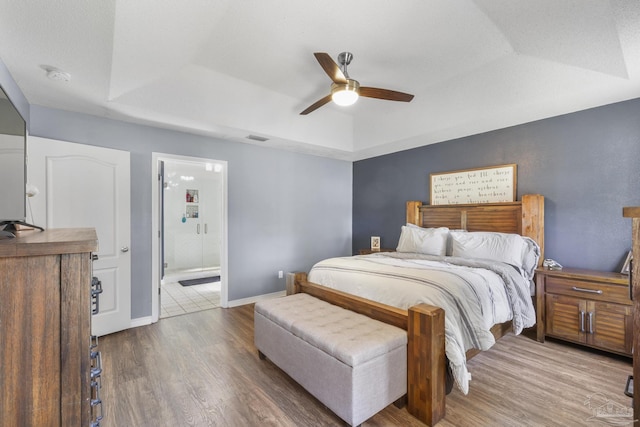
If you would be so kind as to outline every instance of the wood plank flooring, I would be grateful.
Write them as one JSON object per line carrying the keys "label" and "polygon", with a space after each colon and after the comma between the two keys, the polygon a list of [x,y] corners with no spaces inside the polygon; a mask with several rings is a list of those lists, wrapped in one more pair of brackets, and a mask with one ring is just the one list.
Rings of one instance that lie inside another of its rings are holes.
{"label": "wood plank flooring", "polygon": [[[153,325],[128,330],[104,337],[100,341],[104,368],[102,394],[105,417],[102,427],[175,426],[344,426],[343,422],[268,360],[260,361],[253,343],[253,304],[229,309],[215,309],[164,319]],[[446,416],[437,426],[605,426],[601,419],[591,419],[596,408],[602,405],[627,410],[632,402],[623,392],[627,377],[632,371],[631,360],[608,355],[553,341],[541,344],[532,339],[534,333],[519,337],[509,334],[488,351],[478,355],[467,363],[473,377],[467,397],[456,389],[447,397]],[[391,405],[365,422],[363,426],[423,426],[403,409]]]}

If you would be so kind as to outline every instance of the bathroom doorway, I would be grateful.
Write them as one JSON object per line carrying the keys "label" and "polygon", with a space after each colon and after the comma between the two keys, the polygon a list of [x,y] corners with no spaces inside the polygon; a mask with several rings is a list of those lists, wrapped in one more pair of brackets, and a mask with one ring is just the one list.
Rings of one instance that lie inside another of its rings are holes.
{"label": "bathroom doorway", "polygon": [[154,295],[152,320],[227,305],[226,254],[226,211],[226,172],[227,165],[225,161],[154,153],[154,174],[157,178],[154,194],[154,218],[157,223],[158,236],[154,259],[158,263],[153,269],[157,276],[154,280]]}

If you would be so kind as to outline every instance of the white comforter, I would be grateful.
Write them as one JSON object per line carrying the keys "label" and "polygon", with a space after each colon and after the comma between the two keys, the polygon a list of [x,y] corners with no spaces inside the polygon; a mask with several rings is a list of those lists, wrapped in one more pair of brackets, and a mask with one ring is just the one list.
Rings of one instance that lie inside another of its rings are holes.
{"label": "white comforter", "polygon": [[311,270],[308,277],[309,281],[403,309],[422,303],[426,303],[443,308],[445,312],[445,349],[456,384],[464,394],[468,394],[468,383],[471,378],[466,366],[466,351],[472,348],[487,350],[496,342],[489,329],[494,325],[512,320],[514,333],[518,334],[525,328],[533,326],[536,318],[529,291],[529,284],[515,268],[509,265],[492,261],[451,257],[441,257],[393,252],[359,256],[327,259],[316,264]]}

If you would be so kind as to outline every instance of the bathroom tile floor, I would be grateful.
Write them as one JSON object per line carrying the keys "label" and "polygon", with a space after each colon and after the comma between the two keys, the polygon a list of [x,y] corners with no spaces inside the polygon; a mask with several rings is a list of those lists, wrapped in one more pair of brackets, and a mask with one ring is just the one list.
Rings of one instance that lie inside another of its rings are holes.
{"label": "bathroom tile floor", "polygon": [[161,309],[160,318],[164,318],[220,307],[220,282],[216,282],[190,286],[183,287],[178,281],[162,284],[161,291]]}

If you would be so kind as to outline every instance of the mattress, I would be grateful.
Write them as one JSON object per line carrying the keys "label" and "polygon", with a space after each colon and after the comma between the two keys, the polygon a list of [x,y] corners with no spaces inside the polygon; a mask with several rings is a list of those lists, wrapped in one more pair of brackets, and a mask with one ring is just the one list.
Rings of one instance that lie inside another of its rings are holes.
{"label": "mattress", "polygon": [[481,259],[423,255],[410,253],[386,252],[360,256],[333,258],[321,261],[311,269],[308,278],[311,282],[406,310],[413,305],[424,303],[444,308],[445,314],[445,351],[457,386],[466,395],[471,377],[466,365],[466,351],[471,349],[488,350],[496,341],[490,330],[495,324],[512,321],[514,333],[519,334],[524,329],[534,325],[536,318],[530,294],[529,283],[518,270],[509,264]]}

